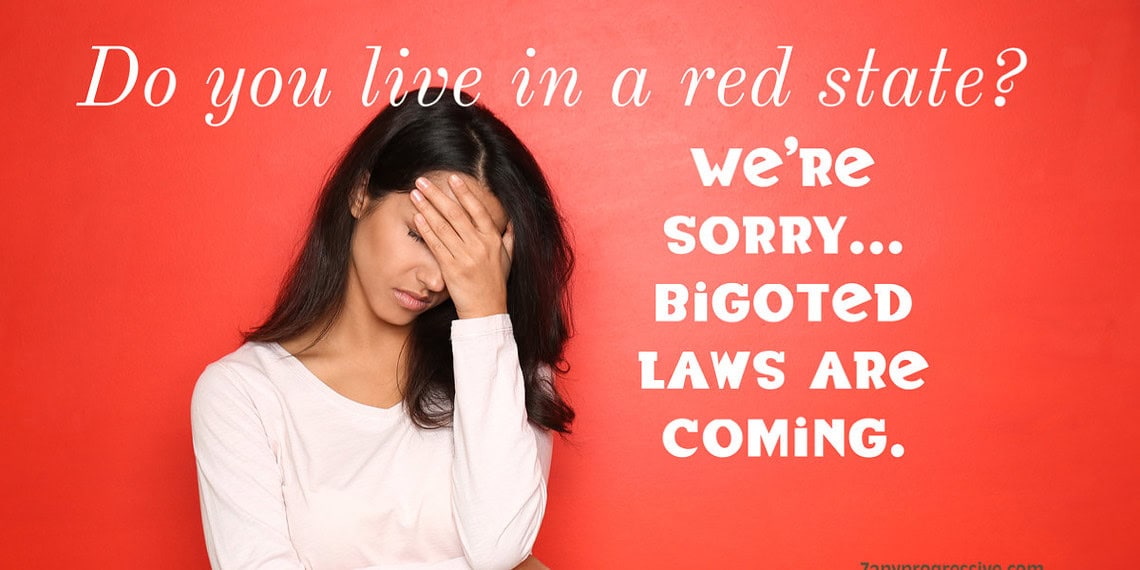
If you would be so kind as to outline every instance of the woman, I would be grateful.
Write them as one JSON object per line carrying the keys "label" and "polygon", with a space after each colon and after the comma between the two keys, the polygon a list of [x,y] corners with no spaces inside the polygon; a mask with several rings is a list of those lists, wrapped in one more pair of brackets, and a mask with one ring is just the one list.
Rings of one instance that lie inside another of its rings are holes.
{"label": "woman", "polygon": [[210,559],[215,568],[511,568],[528,558],[544,512],[553,431],[567,434],[574,414],[552,383],[569,332],[566,287],[573,260],[545,178],[531,154],[506,125],[463,93],[434,88],[380,112],[350,146],[323,189],[303,247],[266,322],[246,333],[244,345],[206,368],[193,391],[192,425],[205,533]]}

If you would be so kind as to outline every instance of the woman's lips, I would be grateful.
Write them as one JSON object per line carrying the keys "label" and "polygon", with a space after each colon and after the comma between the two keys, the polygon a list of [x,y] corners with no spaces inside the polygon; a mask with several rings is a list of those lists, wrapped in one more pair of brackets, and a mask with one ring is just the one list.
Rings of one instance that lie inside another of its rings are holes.
{"label": "woman's lips", "polygon": [[394,295],[398,303],[404,308],[414,312],[418,312],[428,308],[429,304],[428,300],[417,297],[403,290],[398,289],[394,289]]}

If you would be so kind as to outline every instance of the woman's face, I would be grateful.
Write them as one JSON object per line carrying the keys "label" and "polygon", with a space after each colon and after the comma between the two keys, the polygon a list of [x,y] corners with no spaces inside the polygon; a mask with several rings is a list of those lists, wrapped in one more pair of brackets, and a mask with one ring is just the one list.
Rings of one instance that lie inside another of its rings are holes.
{"label": "woman's face", "polygon": [[[351,245],[350,281],[350,286],[358,286],[373,314],[381,320],[395,326],[406,326],[422,313],[446,301],[449,297],[439,265],[428,246],[419,237],[413,218],[417,211],[409,193],[390,192],[378,200],[371,199],[361,190],[352,205],[352,214],[358,219]],[[454,195],[447,183],[451,171],[434,171],[424,175],[453,199]],[[506,225],[506,214],[496,199],[493,204],[484,204],[502,232]],[[455,172],[470,185],[483,185],[479,181],[465,174]],[[375,206],[366,215],[370,199]]]}

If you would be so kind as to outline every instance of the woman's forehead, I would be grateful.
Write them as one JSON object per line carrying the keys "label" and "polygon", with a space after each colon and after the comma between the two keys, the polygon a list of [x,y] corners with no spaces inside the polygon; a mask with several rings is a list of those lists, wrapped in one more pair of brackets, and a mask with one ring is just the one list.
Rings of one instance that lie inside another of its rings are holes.
{"label": "woman's forehead", "polygon": [[450,187],[449,179],[451,175],[458,175],[466,184],[469,188],[475,190],[476,195],[480,197],[483,204],[494,221],[500,232],[505,230],[508,219],[507,213],[499,201],[491,192],[485,183],[465,173],[455,171],[439,170],[425,173],[422,177],[426,178],[453,200],[459,201]]}
{"label": "woman's forehead", "polygon": [[439,170],[425,173],[422,177],[426,178],[439,188],[453,200],[457,200],[456,196],[451,188],[449,181],[450,176],[454,174],[459,176],[469,187],[473,185],[479,185],[485,187],[479,180],[465,173],[455,171]]}

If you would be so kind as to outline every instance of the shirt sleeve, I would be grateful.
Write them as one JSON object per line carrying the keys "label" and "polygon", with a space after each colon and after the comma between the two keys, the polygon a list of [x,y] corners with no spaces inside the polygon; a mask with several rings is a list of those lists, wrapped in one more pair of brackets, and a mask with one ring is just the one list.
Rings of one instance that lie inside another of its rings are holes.
{"label": "shirt sleeve", "polygon": [[304,567],[290,541],[282,488],[282,476],[253,399],[244,387],[224,364],[214,363],[206,367],[196,383],[191,402],[191,418],[193,445],[196,459],[203,526],[209,559],[214,569],[246,568],[299,570]]}
{"label": "shirt sleeve", "polygon": [[552,434],[528,423],[525,406],[523,377],[509,314],[499,314],[485,317],[452,321],[451,337],[454,360],[455,392],[453,419],[455,457],[453,464],[453,511],[465,557],[472,568],[512,568],[530,555],[545,511],[546,488],[552,445]]}

